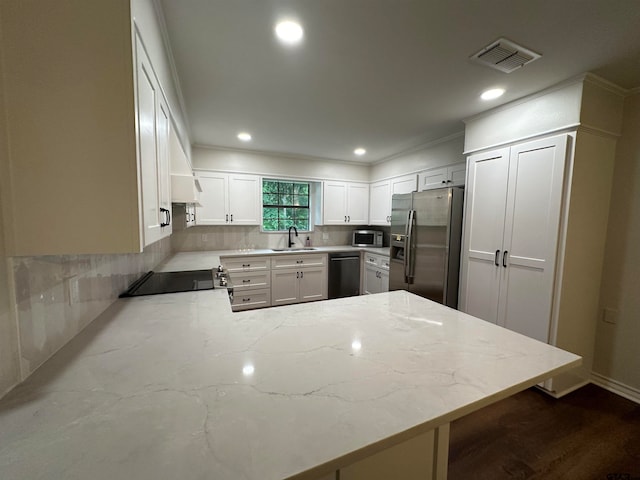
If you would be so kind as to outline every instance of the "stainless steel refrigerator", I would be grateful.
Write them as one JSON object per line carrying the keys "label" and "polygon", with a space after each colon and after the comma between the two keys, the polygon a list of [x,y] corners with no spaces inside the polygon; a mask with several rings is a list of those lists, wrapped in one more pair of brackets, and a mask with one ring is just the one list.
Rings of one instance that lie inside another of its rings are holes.
{"label": "stainless steel refrigerator", "polygon": [[457,308],[464,189],[459,187],[450,187],[406,194],[393,194],[391,229],[389,290],[403,289],[453,308]]}

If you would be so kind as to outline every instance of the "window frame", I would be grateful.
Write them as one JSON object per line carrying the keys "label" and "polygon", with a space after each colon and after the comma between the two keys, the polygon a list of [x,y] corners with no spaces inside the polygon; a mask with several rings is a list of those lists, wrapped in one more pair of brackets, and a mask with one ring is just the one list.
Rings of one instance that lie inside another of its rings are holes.
{"label": "window frame", "polygon": [[309,233],[313,232],[314,225],[313,216],[314,206],[313,181],[302,179],[265,176],[261,178],[260,193],[260,206],[261,212],[260,216],[261,220],[260,227],[261,233],[283,234],[288,232],[288,228],[284,230],[269,230],[265,229],[265,220],[264,211],[265,207],[264,198],[264,190],[265,182],[273,182],[295,184],[303,184],[307,186],[307,192],[306,196],[308,201],[306,206],[302,206],[278,204],[267,204],[267,208],[303,208],[307,210],[307,215],[308,229],[303,229],[299,228],[295,225],[299,233],[305,232]]}

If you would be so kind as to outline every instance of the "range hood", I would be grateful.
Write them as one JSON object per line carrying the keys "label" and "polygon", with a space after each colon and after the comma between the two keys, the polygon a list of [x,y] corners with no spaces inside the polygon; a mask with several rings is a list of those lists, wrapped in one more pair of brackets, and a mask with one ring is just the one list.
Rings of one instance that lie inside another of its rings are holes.
{"label": "range hood", "polygon": [[169,143],[170,147],[171,188],[171,199],[172,203],[176,203],[199,204],[199,194],[202,190],[198,181],[194,176],[190,162],[178,138],[174,129],[170,129]]}
{"label": "range hood", "polygon": [[172,203],[192,203],[199,204],[199,194],[202,190],[198,181],[193,175],[183,174],[175,174],[171,173],[171,191]]}

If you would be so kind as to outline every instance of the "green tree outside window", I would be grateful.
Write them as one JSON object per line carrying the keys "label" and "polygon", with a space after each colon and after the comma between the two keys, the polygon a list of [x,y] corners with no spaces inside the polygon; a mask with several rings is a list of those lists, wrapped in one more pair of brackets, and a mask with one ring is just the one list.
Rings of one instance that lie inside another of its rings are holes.
{"label": "green tree outside window", "polygon": [[286,231],[289,227],[294,226],[300,230],[309,230],[309,184],[307,183],[273,180],[268,180],[264,179],[262,189],[263,217],[263,231]]}

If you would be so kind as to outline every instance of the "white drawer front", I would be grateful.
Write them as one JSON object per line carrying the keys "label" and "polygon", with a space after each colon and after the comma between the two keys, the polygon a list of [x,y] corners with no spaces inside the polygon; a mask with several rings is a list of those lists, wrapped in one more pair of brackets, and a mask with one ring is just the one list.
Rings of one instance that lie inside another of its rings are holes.
{"label": "white drawer front", "polygon": [[271,269],[275,270],[287,268],[301,268],[310,267],[325,266],[327,262],[327,254],[310,254],[292,255],[288,254],[286,255],[276,255],[271,258]]}
{"label": "white drawer front", "polygon": [[389,270],[390,261],[388,257],[381,256],[379,262],[379,267],[382,269]]}
{"label": "white drawer front", "polygon": [[231,283],[235,291],[237,291],[270,288],[270,280],[271,276],[269,271],[260,271],[256,272],[243,272],[233,273],[231,276]]}
{"label": "white drawer front", "polygon": [[364,264],[366,265],[379,266],[380,260],[381,260],[379,256],[377,255],[364,252]]}
{"label": "white drawer front", "polygon": [[241,257],[222,257],[221,260],[222,263],[229,273],[238,272],[245,272],[269,270],[270,264],[270,258],[267,256],[243,256]]}
{"label": "white drawer front", "polygon": [[259,308],[270,306],[271,302],[271,294],[269,289],[264,289],[239,291],[234,287],[233,301],[231,302],[232,310],[237,311]]}

